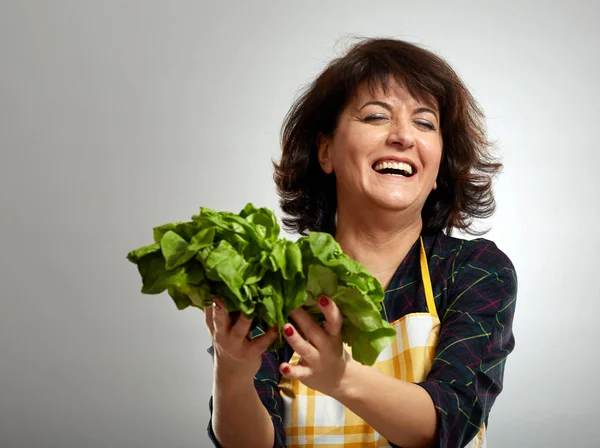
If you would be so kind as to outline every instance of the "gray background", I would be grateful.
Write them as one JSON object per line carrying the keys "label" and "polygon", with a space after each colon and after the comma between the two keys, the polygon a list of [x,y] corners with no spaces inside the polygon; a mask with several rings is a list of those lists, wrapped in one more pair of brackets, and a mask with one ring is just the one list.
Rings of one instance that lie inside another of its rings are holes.
{"label": "gray background", "polygon": [[152,226],[191,217],[200,205],[238,212],[247,201],[277,209],[270,162],[278,156],[279,126],[298,91],[355,35],[399,37],[424,44],[450,60],[487,112],[490,135],[497,140],[507,166],[497,185],[498,210],[488,235],[515,261],[521,285],[514,329],[518,345],[507,365],[505,388],[491,414],[489,436],[491,447],[527,447],[600,446],[597,440],[598,352],[594,339],[600,292],[597,280],[599,188],[598,116],[600,67],[599,2],[426,2],[306,2],[92,1],[2,1],[0,5],[0,229],[2,237],[0,264],[0,447],[205,447],[211,379],[210,343],[200,310],[177,311],[169,296],[142,296],[136,267],[125,260],[127,251],[150,242]]}

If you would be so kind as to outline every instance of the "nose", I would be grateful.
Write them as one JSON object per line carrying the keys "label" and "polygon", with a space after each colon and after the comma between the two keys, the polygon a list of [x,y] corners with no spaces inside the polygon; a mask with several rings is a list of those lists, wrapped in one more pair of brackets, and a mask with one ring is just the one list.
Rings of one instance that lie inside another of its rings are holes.
{"label": "nose", "polygon": [[416,139],[415,130],[410,120],[398,120],[397,122],[393,122],[390,124],[390,128],[388,136],[388,144],[399,149],[407,149],[413,147]]}

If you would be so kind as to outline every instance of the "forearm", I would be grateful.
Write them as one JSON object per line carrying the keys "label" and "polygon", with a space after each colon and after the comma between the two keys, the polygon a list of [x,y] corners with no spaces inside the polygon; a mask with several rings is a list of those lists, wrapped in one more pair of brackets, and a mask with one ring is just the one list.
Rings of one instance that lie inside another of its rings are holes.
{"label": "forearm", "polygon": [[216,437],[223,448],[234,448],[242,446],[252,448],[272,448],[274,444],[274,427],[268,412],[260,400],[253,383],[253,379],[242,381],[236,378],[229,378],[219,374],[218,368],[215,368],[215,378],[213,390],[213,407],[212,426]]}
{"label": "forearm", "polygon": [[437,420],[437,415],[435,407],[428,393],[421,387],[413,383],[400,380],[384,374],[373,368],[355,362],[351,362],[339,388],[332,396],[360,417],[390,442],[406,448],[429,447],[433,445],[436,436]]}

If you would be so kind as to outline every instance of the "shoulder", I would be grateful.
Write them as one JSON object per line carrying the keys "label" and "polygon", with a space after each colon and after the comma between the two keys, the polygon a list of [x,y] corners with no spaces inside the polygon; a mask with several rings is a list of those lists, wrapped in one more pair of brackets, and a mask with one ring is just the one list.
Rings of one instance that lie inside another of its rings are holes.
{"label": "shoulder", "polygon": [[441,232],[430,238],[429,260],[435,264],[447,266],[449,270],[449,283],[455,283],[466,274],[476,271],[483,273],[508,275],[516,280],[516,272],[513,262],[505,252],[501,250],[495,242],[485,238],[467,239],[452,237]]}
{"label": "shoulder", "polygon": [[459,305],[469,308],[474,307],[479,310],[482,303],[494,304],[485,310],[491,312],[514,308],[515,304],[518,284],[516,271],[513,263],[507,254],[499,248],[497,244],[489,239],[479,238],[469,240],[460,238],[452,237],[441,232],[428,238],[429,244],[427,249],[432,279],[438,286],[444,308]]}

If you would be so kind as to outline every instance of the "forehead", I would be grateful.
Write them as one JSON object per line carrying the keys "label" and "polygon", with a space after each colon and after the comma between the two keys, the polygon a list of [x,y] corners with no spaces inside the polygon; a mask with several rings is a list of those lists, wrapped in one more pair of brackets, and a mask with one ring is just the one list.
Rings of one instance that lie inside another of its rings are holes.
{"label": "forehead", "polygon": [[372,100],[380,100],[399,101],[404,103],[408,102],[429,107],[437,111],[438,109],[438,103],[434,96],[426,92],[408,88],[404,82],[396,80],[394,77],[390,76],[386,82],[379,81],[373,82],[365,80],[358,84],[352,93],[349,99],[349,103],[353,103],[360,107],[360,104]]}

